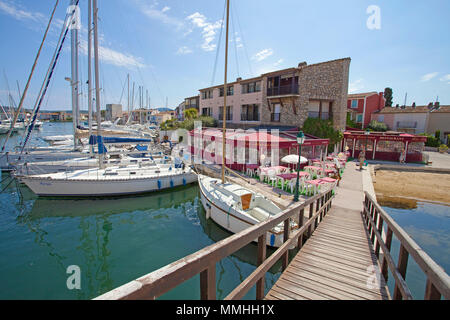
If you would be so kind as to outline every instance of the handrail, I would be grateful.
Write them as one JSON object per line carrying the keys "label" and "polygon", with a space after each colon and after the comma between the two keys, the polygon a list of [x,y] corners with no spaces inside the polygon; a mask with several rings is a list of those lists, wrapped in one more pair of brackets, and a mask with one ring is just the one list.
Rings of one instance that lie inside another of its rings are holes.
{"label": "handrail", "polygon": [[[389,268],[393,275],[395,280],[394,299],[412,299],[411,293],[405,281],[407,268],[408,257],[410,254],[427,277],[427,281],[424,299],[440,299],[442,295],[446,299],[450,299],[450,276],[426,253],[420,247],[392,218],[389,214],[384,211],[368,192],[365,192],[365,196],[363,213],[371,238],[372,244],[375,240],[375,252],[378,258],[380,249],[383,251],[382,270],[383,275],[387,281],[387,268]],[[400,242],[400,248],[398,264],[396,266],[390,252],[393,234]],[[384,240],[382,238],[383,223],[387,224],[386,236]]]}
{"label": "handrail", "polygon": [[[215,264],[250,243],[255,239],[258,239],[258,259],[259,267],[240,285],[226,298],[228,299],[241,298],[256,282],[257,286],[257,299],[264,299],[264,280],[265,274],[276,261],[281,257],[284,270],[288,265],[288,251],[295,242],[300,249],[303,243],[303,235],[307,232],[309,236],[330,209],[332,200],[334,196],[332,190],[326,193],[317,195],[308,199],[304,202],[287,209],[263,222],[259,223],[229,237],[174,262],[95,298],[99,300],[134,299],[155,299],[189,279],[200,273],[201,299],[216,299]],[[282,222],[284,222],[284,243],[266,261],[266,233]],[[291,218],[294,214],[298,214],[300,227],[289,235]],[[310,212],[308,221],[303,225],[304,210],[309,206]],[[316,211],[313,210],[316,202]]]}

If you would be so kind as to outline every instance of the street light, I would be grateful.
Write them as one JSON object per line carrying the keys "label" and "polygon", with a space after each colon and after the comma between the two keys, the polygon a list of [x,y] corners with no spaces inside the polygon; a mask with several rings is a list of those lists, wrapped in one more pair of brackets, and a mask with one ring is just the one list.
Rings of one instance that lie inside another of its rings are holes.
{"label": "street light", "polygon": [[370,133],[369,129],[366,129],[364,133],[366,137],[365,150],[363,151],[367,152],[367,139],[369,138],[367,138],[370,134]]}
{"label": "street light", "polygon": [[299,146],[298,159],[297,172],[297,176],[295,189],[294,194],[294,202],[297,202],[299,199],[299,176],[301,160],[301,146],[304,142],[305,140],[305,136],[303,132],[301,131],[300,130],[297,136],[297,142]]}

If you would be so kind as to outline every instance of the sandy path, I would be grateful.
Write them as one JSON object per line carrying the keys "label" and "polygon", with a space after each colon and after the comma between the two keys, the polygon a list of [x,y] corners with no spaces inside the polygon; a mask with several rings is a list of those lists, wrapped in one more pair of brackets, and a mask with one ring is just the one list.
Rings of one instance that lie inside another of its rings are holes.
{"label": "sandy path", "polygon": [[415,172],[400,172],[385,170],[377,170],[374,179],[374,188],[377,195],[391,197],[406,197],[431,201],[437,201],[450,204],[450,174]]}

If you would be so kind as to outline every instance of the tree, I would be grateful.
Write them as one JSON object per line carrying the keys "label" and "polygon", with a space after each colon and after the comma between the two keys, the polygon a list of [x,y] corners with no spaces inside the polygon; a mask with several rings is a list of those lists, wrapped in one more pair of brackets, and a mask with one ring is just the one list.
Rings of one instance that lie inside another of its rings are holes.
{"label": "tree", "polygon": [[388,130],[388,128],[386,124],[382,122],[379,122],[375,120],[372,120],[369,124],[368,128],[373,130],[374,131],[380,132],[384,132]]}
{"label": "tree", "polygon": [[385,107],[391,107],[393,102],[392,100],[393,98],[393,93],[392,88],[387,87],[386,89],[385,87],[384,93],[385,103]]}
{"label": "tree", "polygon": [[306,118],[308,119],[304,122],[302,130],[306,133],[317,137],[326,139],[330,139],[328,147],[328,152],[332,152],[335,144],[341,141],[343,137],[343,133],[339,130],[334,129],[331,120],[325,120],[317,118]]}
{"label": "tree", "polygon": [[189,108],[184,111],[184,115],[185,119],[191,120],[197,118],[198,116],[198,112],[196,108]]}

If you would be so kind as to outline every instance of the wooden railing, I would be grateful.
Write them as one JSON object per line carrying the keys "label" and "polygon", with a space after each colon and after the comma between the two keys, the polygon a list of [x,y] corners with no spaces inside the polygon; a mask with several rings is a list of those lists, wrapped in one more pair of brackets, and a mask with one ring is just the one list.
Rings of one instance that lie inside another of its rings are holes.
{"label": "wooden railing", "polygon": [[[446,299],[450,299],[450,278],[446,272],[420,248],[417,244],[378,204],[366,191],[365,196],[363,213],[372,243],[375,247],[375,254],[380,259],[380,249],[382,250],[383,256],[381,263],[381,271],[386,281],[388,277],[388,269],[389,267],[395,281],[393,299],[413,299],[412,295],[405,281],[408,261],[410,255],[427,277],[424,299],[437,300],[442,296]],[[397,266],[390,253],[392,241],[394,234],[400,243],[400,248]],[[384,223],[386,224],[385,238],[382,237]]]}
{"label": "wooden railing", "polygon": [[[96,298],[101,300],[106,299],[155,299],[189,279],[200,273],[200,299],[216,299],[216,263],[237,251],[258,238],[257,256],[258,267],[224,299],[241,299],[252,287],[256,284],[256,299],[264,299],[264,293],[265,273],[281,258],[283,271],[288,266],[288,250],[294,247],[301,248],[306,238],[309,237],[330,209],[334,191],[330,189],[327,193],[319,194],[289,208],[263,222],[250,227],[240,232],[196,252],[168,265],[121,286]],[[266,233],[282,222],[284,223],[284,243],[270,256],[266,258]],[[299,225],[298,229],[290,230],[290,221],[294,214],[298,216]],[[309,218],[304,222],[305,210],[309,206]]]}

